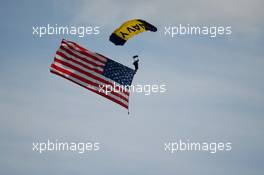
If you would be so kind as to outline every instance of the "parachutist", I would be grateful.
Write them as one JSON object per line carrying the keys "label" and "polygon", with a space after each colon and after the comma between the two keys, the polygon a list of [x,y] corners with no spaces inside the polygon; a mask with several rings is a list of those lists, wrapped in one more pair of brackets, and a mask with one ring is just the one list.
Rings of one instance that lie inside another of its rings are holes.
{"label": "parachutist", "polygon": [[138,68],[138,61],[139,63],[138,55],[134,55],[136,56],[133,56],[133,60],[134,60],[133,64],[135,68],[135,74],[137,72]]}

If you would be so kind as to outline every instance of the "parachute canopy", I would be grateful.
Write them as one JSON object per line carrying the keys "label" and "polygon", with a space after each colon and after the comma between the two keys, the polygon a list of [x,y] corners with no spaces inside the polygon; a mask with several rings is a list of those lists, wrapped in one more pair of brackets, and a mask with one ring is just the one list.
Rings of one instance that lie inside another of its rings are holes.
{"label": "parachute canopy", "polygon": [[129,39],[135,35],[136,35],[145,31],[157,32],[157,28],[151,24],[143,20],[139,19],[134,19],[132,20],[127,21],[124,23],[117,29],[112,33],[109,39],[112,42],[116,45],[124,45],[128,39]]}

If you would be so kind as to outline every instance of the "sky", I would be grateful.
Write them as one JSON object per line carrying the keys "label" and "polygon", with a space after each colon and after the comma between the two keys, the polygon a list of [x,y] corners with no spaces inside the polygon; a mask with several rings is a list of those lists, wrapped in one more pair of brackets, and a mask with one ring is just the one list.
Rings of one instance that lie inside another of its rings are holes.
{"label": "sky", "polygon": [[[1,1],[0,12],[1,25],[0,30],[1,39],[0,48],[0,137],[0,174],[16,175],[72,174],[115,175],[127,174],[148,175],[175,174],[190,175],[195,174],[212,175],[234,174],[247,175],[262,175],[264,171],[263,165],[264,157],[263,107],[264,101],[263,41],[264,13],[262,9],[264,2],[260,0],[200,0],[126,1],[122,0],[52,1],[24,1]],[[133,92],[130,96],[130,114],[123,108],[110,101],[49,72],[49,67],[62,38],[70,39],[89,49],[103,54],[123,64],[132,67],[132,55],[140,54],[139,70],[134,79],[132,84],[165,84],[167,89],[166,93],[147,95]],[[126,20],[135,18],[145,19],[159,28],[157,33],[146,32],[133,38],[123,47],[114,46],[108,39],[113,30]],[[101,142],[101,151],[81,154],[74,152],[46,152],[42,154],[32,151],[32,142],[46,141],[51,140],[86,142]],[[232,26],[232,35],[213,38],[205,36],[179,36],[172,38],[164,35],[164,26],[176,26],[180,24],[201,25]],[[232,142],[231,152],[221,152],[214,154],[207,152],[179,152],[172,154],[164,151],[164,142],[176,142],[180,140],[190,140],[196,142]],[[32,26],[46,26],[47,24],[73,26],[100,26],[100,34],[82,37],[57,35],[46,36],[41,38],[32,34]]]}

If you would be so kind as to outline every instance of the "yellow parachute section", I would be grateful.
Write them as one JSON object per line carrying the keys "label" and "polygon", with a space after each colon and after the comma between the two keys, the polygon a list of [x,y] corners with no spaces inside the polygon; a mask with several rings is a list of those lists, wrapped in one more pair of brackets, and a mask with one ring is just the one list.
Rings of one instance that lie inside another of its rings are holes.
{"label": "yellow parachute section", "polygon": [[157,30],[157,28],[151,24],[143,20],[139,19],[135,19],[127,21],[126,22],[121,25],[121,26],[112,33],[109,39],[112,42],[116,45],[124,45],[128,39],[129,40],[132,37],[138,34],[143,32],[148,31],[156,32]]}

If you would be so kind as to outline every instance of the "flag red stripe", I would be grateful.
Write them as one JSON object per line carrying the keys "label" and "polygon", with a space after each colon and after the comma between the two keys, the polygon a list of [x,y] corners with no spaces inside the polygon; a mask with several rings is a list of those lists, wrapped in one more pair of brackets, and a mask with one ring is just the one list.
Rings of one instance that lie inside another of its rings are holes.
{"label": "flag red stripe", "polygon": [[[59,55],[67,60],[73,60],[73,59],[66,56],[62,53],[61,52],[57,52],[58,54]],[[109,84],[114,87],[114,84],[113,83],[108,81],[105,79],[98,79],[98,81],[102,81],[104,83]],[[94,70],[95,69],[90,69],[89,67],[85,65],[86,67],[84,68],[86,68],[97,73],[102,74],[102,72],[96,69]],[[129,95],[129,94],[128,90],[124,89],[123,93],[127,95]],[[79,68],[76,68],[74,65],[75,68],[81,71],[84,71]],[[92,75],[87,72],[88,73],[87,76],[89,76]],[[68,62],[67,65],[69,64]],[[57,60],[59,59],[55,59]],[[56,61],[58,62],[60,61]]]}
{"label": "flag red stripe", "polygon": [[67,77],[52,70],[49,71],[54,74],[55,74],[64,78],[81,86],[89,90],[102,96],[122,106],[127,109],[128,109],[128,105],[125,104],[120,101],[119,101],[115,99],[110,96],[109,96],[104,93],[94,90],[79,83]]}
{"label": "flag red stripe", "polygon": [[69,44],[67,42],[63,41],[61,42],[67,45],[67,46],[73,50],[78,52],[81,53],[81,54],[91,58],[104,64],[106,61],[106,60],[107,59],[103,60],[97,57],[96,56],[91,54],[87,52],[88,51],[86,48],[87,51],[84,51],[83,52],[83,48],[76,44],[77,43],[70,42],[73,44],[77,47],[79,48],[80,47],[81,49],[81,50],[77,50]]}
{"label": "flag red stripe", "polygon": [[88,66],[76,60],[66,56],[66,55],[59,51],[58,50],[56,54],[62,57],[67,60],[71,61],[85,68],[95,72],[99,74],[101,74],[104,72],[102,71],[101,71],[95,68],[95,66],[91,65],[92,66]]}
{"label": "flag red stripe", "polygon": [[74,53],[70,50],[63,46],[60,46],[60,50],[61,49],[72,56],[82,60],[83,61],[93,65],[99,67],[103,68],[105,64],[99,64],[93,61],[89,60],[84,57],[80,57],[80,56]]}
{"label": "flag red stripe", "polygon": [[[76,74],[69,71],[58,66],[54,64],[52,64],[51,67],[63,73],[73,77],[81,81],[96,87],[100,88],[99,84],[86,79]],[[110,92],[110,93],[123,100],[127,102],[128,102],[128,98],[124,97],[124,96],[117,93],[113,91]],[[105,86],[102,87],[104,88],[102,89],[107,90],[107,87]],[[72,67],[70,67],[73,69],[76,69]],[[65,66],[69,67],[68,65]],[[120,93],[122,93],[121,91]]]}
{"label": "flag red stripe", "polygon": [[60,60],[55,57],[54,61],[66,66],[81,73],[98,81],[111,86],[114,88],[115,88],[115,90],[119,92],[127,95],[127,96],[129,95],[129,91],[122,91],[119,89],[116,88],[118,87],[115,87],[113,83],[108,81],[105,79],[99,77],[94,74],[90,73],[75,66],[62,60]]}

